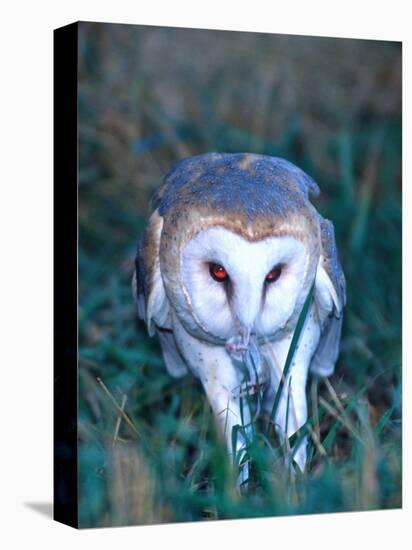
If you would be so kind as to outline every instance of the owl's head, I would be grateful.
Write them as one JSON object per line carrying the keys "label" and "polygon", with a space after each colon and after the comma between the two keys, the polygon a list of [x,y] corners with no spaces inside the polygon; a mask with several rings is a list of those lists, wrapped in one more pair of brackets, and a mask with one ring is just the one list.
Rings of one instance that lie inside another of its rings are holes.
{"label": "owl's head", "polygon": [[149,301],[150,318],[160,326],[169,326],[174,315],[190,333],[211,342],[222,343],[238,338],[246,344],[251,333],[260,338],[274,338],[279,330],[297,317],[315,276],[320,254],[320,235],[318,215],[308,199],[309,191],[318,192],[316,183],[297,167],[282,159],[250,154],[214,154],[189,158],[178,164],[166,177],[165,184],[155,201],[156,208],[151,220],[151,241],[146,245],[146,254],[159,257],[150,274],[152,289]]}

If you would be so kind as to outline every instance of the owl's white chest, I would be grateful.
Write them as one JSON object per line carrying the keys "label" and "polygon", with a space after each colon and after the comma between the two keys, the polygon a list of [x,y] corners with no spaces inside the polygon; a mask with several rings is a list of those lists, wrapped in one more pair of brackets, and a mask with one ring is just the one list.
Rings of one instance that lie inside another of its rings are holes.
{"label": "owl's white chest", "polygon": [[241,382],[240,372],[233,368],[233,364],[224,346],[215,345],[203,340],[198,339],[187,332],[176,315],[173,315],[173,331],[176,344],[190,372],[204,384],[219,379],[220,383],[230,392],[235,393],[237,388]]}

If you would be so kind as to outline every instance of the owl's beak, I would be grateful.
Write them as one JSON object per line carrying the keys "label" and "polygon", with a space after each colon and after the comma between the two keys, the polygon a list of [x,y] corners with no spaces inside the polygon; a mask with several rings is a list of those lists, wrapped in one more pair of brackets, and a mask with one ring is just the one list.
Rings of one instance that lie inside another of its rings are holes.
{"label": "owl's beak", "polygon": [[262,303],[261,290],[257,284],[253,273],[246,271],[242,275],[234,289],[234,293],[231,308],[235,328],[237,335],[226,341],[226,347],[233,359],[243,360],[244,353],[249,349],[251,332],[253,331]]}

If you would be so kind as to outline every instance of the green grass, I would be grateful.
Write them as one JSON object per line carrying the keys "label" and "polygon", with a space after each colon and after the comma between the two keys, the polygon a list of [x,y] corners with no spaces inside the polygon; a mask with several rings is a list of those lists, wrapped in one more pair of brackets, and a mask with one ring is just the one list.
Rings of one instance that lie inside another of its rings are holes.
{"label": "green grass", "polygon": [[[211,33],[146,30],[140,32],[131,27],[86,25],[80,33],[79,104],[80,135],[79,278],[79,514],[82,527],[170,522],[394,508],[402,506],[401,387],[401,130],[399,82],[396,77],[401,52],[394,43],[340,41]],[[231,152],[246,151],[282,156],[307,170],[319,183],[322,193],[315,205],[322,214],[333,221],[348,292],[340,355],[334,376],[329,380],[308,380],[309,419],[303,431],[286,443],[264,428],[269,420],[263,417],[255,426],[246,454],[252,463],[250,490],[241,496],[235,491],[236,473],[230,468],[226,451],[216,433],[210,408],[199,384],[191,377],[174,380],[166,373],[157,341],[148,337],[144,326],[137,320],[130,288],[136,244],[146,221],[148,200],[172,162],[182,157],[212,150]],[[288,475],[284,458],[304,434],[308,436],[308,465],[305,474]],[[296,94],[297,102],[290,100],[290,89]],[[174,43],[173,54],[167,44]]]}

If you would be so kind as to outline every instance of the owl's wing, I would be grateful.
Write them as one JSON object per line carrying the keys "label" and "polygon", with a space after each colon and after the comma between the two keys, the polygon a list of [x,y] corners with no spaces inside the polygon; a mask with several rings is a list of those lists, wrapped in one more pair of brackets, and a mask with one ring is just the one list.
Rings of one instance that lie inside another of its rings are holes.
{"label": "owl's wing", "polygon": [[163,219],[155,209],[150,219],[146,230],[139,245],[135,261],[135,272],[132,284],[139,318],[145,322],[150,336],[157,335],[161,346],[164,361],[169,374],[175,377],[179,377],[187,373],[187,368],[175,342],[171,321],[169,300],[166,295],[160,271],[159,258],[160,241],[163,224]]}
{"label": "owl's wing", "polygon": [[139,244],[135,262],[135,272],[132,283],[137,309],[138,316],[147,324],[148,330],[150,336],[155,335],[155,326],[165,329],[171,329],[170,314],[170,306],[169,301],[166,295],[160,271],[159,256],[160,241],[163,224],[163,219],[156,209],[150,218],[145,232]]}
{"label": "owl's wing", "polygon": [[165,330],[157,328],[156,331],[161,346],[163,357],[167,370],[172,377],[180,377],[188,373],[185,361],[180,352],[177,346],[173,332],[170,330]]}
{"label": "owl's wing", "polygon": [[320,318],[324,318],[319,344],[312,359],[311,372],[321,376],[329,376],[333,374],[339,351],[344,308],[346,301],[346,289],[345,278],[338,257],[333,225],[330,221],[319,216],[320,220],[322,251],[318,267],[315,285],[315,302]]}

